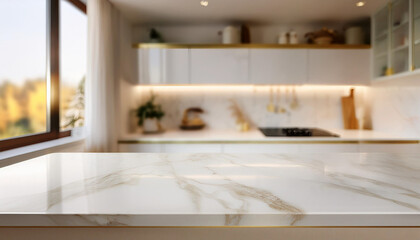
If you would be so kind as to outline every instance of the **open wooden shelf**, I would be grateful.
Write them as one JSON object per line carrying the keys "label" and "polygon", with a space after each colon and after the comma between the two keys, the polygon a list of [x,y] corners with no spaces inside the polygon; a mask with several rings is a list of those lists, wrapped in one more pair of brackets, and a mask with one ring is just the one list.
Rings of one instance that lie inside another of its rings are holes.
{"label": "open wooden shelf", "polygon": [[312,44],[188,44],[166,43],[140,43],[136,44],[133,44],[133,48],[148,49],[152,48],[171,49],[184,49],[188,48],[203,49],[214,49],[237,48],[247,48],[270,49],[368,49],[372,46],[368,45],[357,45],[335,44],[322,45]]}

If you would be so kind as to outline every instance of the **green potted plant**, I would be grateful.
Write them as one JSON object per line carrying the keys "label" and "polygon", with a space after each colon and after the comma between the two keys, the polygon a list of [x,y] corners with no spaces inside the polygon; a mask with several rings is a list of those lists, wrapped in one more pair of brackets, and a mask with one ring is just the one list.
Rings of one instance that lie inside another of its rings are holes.
{"label": "green potted plant", "polygon": [[165,114],[161,108],[161,105],[155,104],[154,99],[155,101],[155,95],[152,94],[149,100],[138,108],[137,111],[137,117],[139,118],[138,125],[142,127],[143,127],[143,133],[153,133],[160,132],[163,130],[160,124],[160,121]]}
{"label": "green potted plant", "polygon": [[153,43],[162,43],[163,41],[163,39],[161,35],[156,29],[152,28],[150,31],[149,35],[150,39],[150,42]]}

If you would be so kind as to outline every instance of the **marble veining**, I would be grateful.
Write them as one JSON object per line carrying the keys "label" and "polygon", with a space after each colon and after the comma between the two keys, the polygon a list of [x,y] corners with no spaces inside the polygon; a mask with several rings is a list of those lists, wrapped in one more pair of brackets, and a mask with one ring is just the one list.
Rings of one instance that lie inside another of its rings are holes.
{"label": "marble veining", "polygon": [[412,84],[403,84],[399,79],[395,79],[395,84],[373,86],[369,91],[370,98],[372,99],[372,115],[373,127],[375,130],[384,131],[393,134],[405,135],[411,137],[420,137],[420,112],[419,108],[420,100],[420,95],[417,93],[420,91],[420,87],[416,81]]}
{"label": "marble veining", "polygon": [[0,168],[0,226],[420,226],[420,154],[353,153],[315,154],[157,154],[135,153],[58,153],[44,156],[10,166]]}

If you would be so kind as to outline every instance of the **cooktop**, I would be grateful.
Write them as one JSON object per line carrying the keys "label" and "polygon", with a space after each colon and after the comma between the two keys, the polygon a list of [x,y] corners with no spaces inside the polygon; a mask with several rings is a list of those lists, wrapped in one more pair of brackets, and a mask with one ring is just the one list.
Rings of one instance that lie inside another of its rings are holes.
{"label": "cooktop", "polygon": [[316,128],[259,128],[259,129],[265,136],[270,137],[339,137],[339,135],[330,132],[322,129]]}

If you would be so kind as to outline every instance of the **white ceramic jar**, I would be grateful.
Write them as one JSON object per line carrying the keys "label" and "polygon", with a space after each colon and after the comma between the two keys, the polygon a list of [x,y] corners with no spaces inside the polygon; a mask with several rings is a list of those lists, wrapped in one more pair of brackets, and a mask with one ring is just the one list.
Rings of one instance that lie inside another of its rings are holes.
{"label": "white ceramic jar", "polygon": [[239,44],[241,41],[240,34],[240,30],[238,27],[232,26],[227,26],[223,31],[223,36],[222,40],[223,44]]}
{"label": "white ceramic jar", "polygon": [[292,31],[288,33],[289,37],[289,43],[292,44],[298,44],[299,42],[297,33],[294,31]]}
{"label": "white ceramic jar", "polygon": [[287,44],[289,43],[289,39],[288,34],[287,32],[281,32],[279,35],[278,40],[278,44]]}
{"label": "white ceramic jar", "polygon": [[364,35],[363,31],[361,27],[349,27],[345,32],[345,38],[346,44],[355,44],[355,45],[364,43]]}

